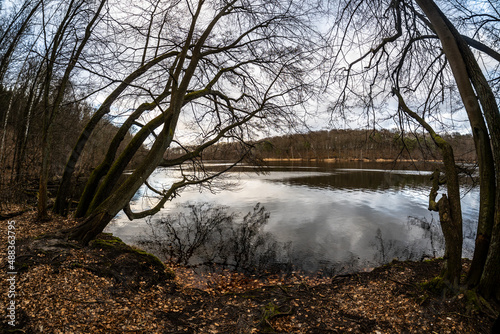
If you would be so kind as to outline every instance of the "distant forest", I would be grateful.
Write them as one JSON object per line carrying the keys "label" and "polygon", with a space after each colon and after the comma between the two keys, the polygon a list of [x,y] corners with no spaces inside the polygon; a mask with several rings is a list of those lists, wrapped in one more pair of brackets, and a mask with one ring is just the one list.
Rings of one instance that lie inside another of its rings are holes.
{"label": "distant forest", "polygon": [[[2,135],[0,141],[0,164],[1,168],[0,179],[1,190],[0,199],[5,199],[13,196],[18,198],[23,197],[27,188],[35,192],[39,176],[42,152],[43,120],[41,116],[43,109],[43,101],[22,89],[7,90],[0,85],[0,121],[2,125]],[[95,111],[93,107],[84,102],[75,102],[76,97],[68,94],[62,104],[62,110],[53,120],[50,144],[51,148],[49,178],[49,183],[57,183],[61,175],[68,156],[75,144],[82,129],[92,116]],[[118,130],[110,118],[102,121],[93,132],[78,164],[76,173],[77,178],[88,176],[89,172],[94,169],[105,156],[110,140]],[[134,167],[136,162],[148,151],[143,145],[138,155],[130,165],[130,169]],[[122,152],[125,145],[133,138],[129,132],[117,152]]]}
{"label": "distant forest", "polygon": [[[324,160],[328,159],[349,160],[405,159],[422,160],[441,160],[441,155],[429,135],[410,133],[405,133],[395,130],[369,130],[349,129],[345,130],[315,131],[305,134],[293,134],[268,138],[253,143],[255,156],[261,159],[277,159]],[[467,134],[454,133],[442,135],[444,139],[450,143],[454,149],[456,161],[467,162],[476,162],[476,157],[472,135]],[[241,150],[237,144],[224,143],[211,148],[203,153],[203,158],[209,160],[233,160],[241,155]]]}

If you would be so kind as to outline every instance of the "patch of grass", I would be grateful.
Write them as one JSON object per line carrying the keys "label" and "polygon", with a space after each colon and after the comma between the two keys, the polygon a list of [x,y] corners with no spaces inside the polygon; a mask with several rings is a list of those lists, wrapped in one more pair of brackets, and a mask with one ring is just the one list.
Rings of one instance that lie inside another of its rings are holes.
{"label": "patch of grass", "polygon": [[264,333],[276,333],[275,329],[271,325],[269,321],[276,317],[291,315],[293,310],[291,308],[285,312],[279,310],[281,307],[277,305],[270,301],[266,306],[262,307],[261,310],[262,318],[259,325]]}
{"label": "patch of grass", "polygon": [[447,289],[447,285],[442,277],[438,276],[431,279],[420,284],[420,285],[422,289],[430,292],[436,295],[440,294]]}
{"label": "patch of grass", "polygon": [[275,305],[274,303],[270,302],[270,303],[263,307],[262,310],[262,315],[263,319],[267,321],[278,315],[282,312],[279,311],[279,306]]}
{"label": "patch of grass", "polygon": [[136,253],[137,254],[147,259],[147,262],[157,266],[166,270],[166,274],[168,279],[173,279],[175,278],[175,274],[171,269],[167,268],[163,262],[157,257],[156,256],[141,249],[134,247],[130,247],[130,252]]}
{"label": "patch of grass", "polygon": [[159,270],[165,271],[166,279],[175,279],[175,273],[171,270],[166,268],[165,264],[159,259],[154,255],[136,247],[132,247],[124,243],[120,238],[116,237],[109,233],[101,233],[98,239],[93,240],[89,244],[90,247],[100,249],[106,249],[106,250],[118,253],[127,253],[131,254],[135,257],[141,262],[144,262],[154,268],[156,268]]}
{"label": "patch of grass", "polygon": [[125,247],[127,246],[120,238],[110,235],[105,238],[92,240],[89,244],[92,248],[110,248]]}
{"label": "patch of grass", "polygon": [[[422,262],[426,263],[430,263],[435,261],[438,259],[436,258],[432,258],[428,259],[424,259]],[[443,258],[438,258],[441,259]]]}

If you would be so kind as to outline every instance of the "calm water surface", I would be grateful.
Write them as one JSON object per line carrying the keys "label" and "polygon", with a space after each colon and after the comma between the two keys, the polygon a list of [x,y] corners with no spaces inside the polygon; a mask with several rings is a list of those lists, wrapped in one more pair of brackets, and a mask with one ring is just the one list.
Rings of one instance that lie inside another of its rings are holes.
{"label": "calm water surface", "polygon": [[[206,202],[229,206],[232,211],[244,214],[252,210],[256,203],[261,203],[271,215],[266,228],[278,241],[290,244],[286,261],[291,261],[297,268],[310,272],[324,270],[337,273],[367,269],[390,261],[395,258],[418,260],[426,257],[443,256],[443,239],[439,227],[438,214],[427,210],[431,171],[423,171],[396,169],[390,164],[371,163],[317,164],[281,164],[268,167],[266,174],[255,174],[250,167],[242,167],[229,174],[230,181],[239,181],[236,188],[215,193],[195,188],[185,190],[152,219],[157,219],[180,210],[178,205],[183,203]],[[479,202],[479,190],[464,188],[462,192],[462,206],[464,221],[464,257],[472,257]],[[121,212],[106,229],[129,243],[136,243],[151,232],[146,219],[130,221]],[[175,178],[171,171],[159,168],[150,179],[151,183],[169,185]],[[142,188],[135,197],[134,208],[138,210],[146,208],[150,205],[150,197]]]}

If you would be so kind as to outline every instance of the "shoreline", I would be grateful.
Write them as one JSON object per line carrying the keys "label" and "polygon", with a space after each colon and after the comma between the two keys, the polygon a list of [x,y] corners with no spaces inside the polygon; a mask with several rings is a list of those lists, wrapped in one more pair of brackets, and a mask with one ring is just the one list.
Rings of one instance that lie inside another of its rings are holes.
{"label": "shoreline", "polygon": [[[397,162],[395,163],[402,162],[425,163],[442,163],[442,160],[426,160],[404,159],[398,159],[398,160],[383,158],[371,159],[365,158],[359,159],[361,158],[263,158],[262,160],[266,162],[325,162],[329,163],[342,162],[392,162],[390,163]],[[477,162],[473,161],[467,161],[457,160],[456,163],[462,163],[473,164]]]}

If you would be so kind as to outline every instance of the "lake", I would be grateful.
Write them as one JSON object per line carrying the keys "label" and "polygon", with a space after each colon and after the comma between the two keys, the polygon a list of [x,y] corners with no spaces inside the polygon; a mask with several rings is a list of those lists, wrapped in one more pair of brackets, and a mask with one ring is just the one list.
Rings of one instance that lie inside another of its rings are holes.
{"label": "lake", "polygon": [[[105,229],[132,245],[152,237],[152,227],[162,218],[185,210],[184,203],[210,203],[229,207],[229,211],[243,215],[251,211],[256,204],[260,203],[270,215],[268,221],[262,229],[284,248],[275,256],[275,261],[291,263],[296,269],[308,272],[322,271],[331,274],[366,270],[393,260],[417,260],[443,256],[444,242],[440,231],[438,213],[427,211],[431,172],[427,168],[416,166],[395,166],[391,163],[360,162],[340,163],[303,163],[270,163],[264,173],[256,174],[253,167],[242,165],[229,172],[224,182],[233,184],[231,188],[214,191],[196,188],[185,189],[159,213],[150,219],[129,221],[122,212]],[[462,191],[462,206],[464,225],[464,257],[472,257],[479,204],[479,189],[464,187]],[[169,184],[180,174],[176,171],[159,167],[150,178],[150,183],[156,185]],[[142,187],[134,198],[133,209],[138,210],[150,207],[154,194]],[[211,168],[220,168],[221,164],[211,164]]]}

